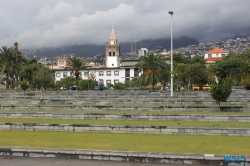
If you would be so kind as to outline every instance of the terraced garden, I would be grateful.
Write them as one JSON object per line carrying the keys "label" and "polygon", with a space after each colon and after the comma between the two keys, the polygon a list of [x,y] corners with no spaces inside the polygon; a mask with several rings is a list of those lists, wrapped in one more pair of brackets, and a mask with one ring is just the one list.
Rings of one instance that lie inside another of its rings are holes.
{"label": "terraced garden", "polygon": [[[180,104],[180,96],[176,92],[172,98],[169,92],[129,91],[106,91],[100,92],[94,91],[74,92],[70,91],[58,92],[47,92],[44,104],[39,104],[39,93],[31,92],[24,94],[21,92],[8,92],[2,91],[0,101],[0,146],[15,146],[86,149],[138,151],[180,153],[228,154],[239,154],[250,155],[250,106],[249,108],[250,95],[245,91],[233,91],[227,103],[222,103],[223,112],[217,112],[217,105],[210,96],[209,92],[184,92]],[[40,125],[40,128],[30,128]],[[204,130],[201,134],[197,130]]]}

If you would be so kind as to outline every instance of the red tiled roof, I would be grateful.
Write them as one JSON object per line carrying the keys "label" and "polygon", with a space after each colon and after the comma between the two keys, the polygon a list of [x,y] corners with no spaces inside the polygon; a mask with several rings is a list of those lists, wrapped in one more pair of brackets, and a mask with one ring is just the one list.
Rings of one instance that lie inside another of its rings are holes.
{"label": "red tiled roof", "polygon": [[214,49],[207,52],[205,53],[207,54],[220,53],[228,53],[228,51],[226,51],[216,47],[215,49],[214,47]]}
{"label": "red tiled roof", "polygon": [[222,57],[211,57],[204,59],[207,61],[211,61],[209,62],[213,61],[222,60],[224,58]]}

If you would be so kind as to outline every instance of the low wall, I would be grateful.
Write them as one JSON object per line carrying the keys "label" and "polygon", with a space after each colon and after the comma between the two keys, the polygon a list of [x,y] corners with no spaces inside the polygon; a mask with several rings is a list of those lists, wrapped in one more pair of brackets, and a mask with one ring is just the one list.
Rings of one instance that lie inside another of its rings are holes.
{"label": "low wall", "polygon": [[[218,112],[218,108],[194,107],[171,107],[165,106],[167,107],[161,106],[157,107],[141,107],[129,106],[129,103],[127,107],[113,107],[112,105],[100,104],[101,105],[91,106],[73,106],[75,105],[69,106],[52,106],[40,105],[36,106],[30,105],[23,106],[13,105],[7,105],[5,106],[1,105],[0,108],[2,110],[103,110],[118,111],[116,110],[125,111],[158,111],[179,112],[177,111],[186,112],[195,112],[199,111],[206,112]],[[250,112],[250,108],[236,107],[223,107],[222,106],[221,111],[229,111],[246,112]]]}
{"label": "low wall", "polygon": [[167,134],[181,134],[204,135],[217,135],[240,136],[250,136],[250,128],[233,128],[211,127],[190,127],[168,126],[139,126],[117,125],[97,125],[91,124],[93,125],[87,124],[46,124],[24,123],[0,123],[0,130],[17,130],[40,131],[58,131],[81,132],[98,132],[121,133],[132,133]]}
{"label": "low wall", "polygon": [[60,149],[50,149],[32,148],[0,147],[0,156],[4,156],[31,157],[39,157],[43,158],[48,157],[58,158],[77,159],[95,160],[112,161],[138,162],[151,163],[157,163],[176,164],[181,165],[179,164],[202,165],[214,165],[218,166],[227,165],[241,166],[246,165],[244,166],[250,165],[250,158],[248,157],[242,156],[244,160],[240,160],[241,162],[225,161],[225,155],[203,154],[181,154],[161,153],[143,152],[121,151],[111,151],[89,150],[82,150]]}
{"label": "low wall", "polygon": [[170,115],[158,114],[157,115],[153,114],[104,114],[71,114],[49,113],[0,113],[0,117],[5,118],[34,118],[55,119],[84,119],[105,120],[148,120],[169,121],[209,121],[213,122],[214,121],[218,121],[223,122],[221,121],[236,122],[250,122],[250,116],[224,115],[180,115],[174,114]]}

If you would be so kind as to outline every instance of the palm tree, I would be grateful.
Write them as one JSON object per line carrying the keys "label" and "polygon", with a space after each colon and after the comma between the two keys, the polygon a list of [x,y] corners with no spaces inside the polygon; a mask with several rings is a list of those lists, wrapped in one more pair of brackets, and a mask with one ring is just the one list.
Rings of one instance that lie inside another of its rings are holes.
{"label": "palm tree", "polygon": [[76,78],[76,90],[78,90],[78,79],[80,74],[80,70],[84,69],[86,68],[85,63],[86,65],[86,61],[84,59],[77,57],[77,58],[75,57],[73,58],[69,58],[68,66],[72,69],[73,72],[74,70],[74,74]]}
{"label": "palm tree", "polygon": [[[19,53],[18,49],[19,45],[18,42],[15,42],[14,45],[14,47],[16,55],[16,64],[18,61],[18,57]],[[17,83],[16,86],[18,90],[18,83],[19,77],[17,72],[16,77],[16,81]]]}
{"label": "palm tree", "polygon": [[18,42],[16,42],[14,43],[14,47],[16,54],[16,63],[18,60],[18,49],[19,45]]}
{"label": "palm tree", "polygon": [[145,56],[140,57],[137,65],[135,66],[139,68],[139,72],[143,72],[143,73],[140,77],[141,81],[143,81],[143,83],[147,83],[152,84],[152,89],[154,89],[155,81],[163,81],[163,78],[165,82],[167,78],[168,66],[168,65],[165,60],[164,56],[160,54],[156,54],[156,55],[152,52],[145,54]]}
{"label": "palm tree", "polygon": [[13,48],[8,48],[5,46],[0,49],[0,66],[1,74],[2,78],[5,78],[6,86],[7,89],[9,89],[11,82],[15,80],[15,75],[17,75],[18,71],[17,64],[15,60],[15,53]]}

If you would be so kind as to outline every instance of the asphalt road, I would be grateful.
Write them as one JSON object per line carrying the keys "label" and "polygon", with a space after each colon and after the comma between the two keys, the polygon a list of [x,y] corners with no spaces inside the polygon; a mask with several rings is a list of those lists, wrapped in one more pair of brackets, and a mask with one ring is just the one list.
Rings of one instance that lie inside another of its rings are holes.
{"label": "asphalt road", "polygon": [[[87,160],[75,159],[71,159],[51,158],[38,158],[20,157],[4,156],[0,156],[0,166],[155,166],[172,165],[172,164],[156,163],[150,163],[130,162],[125,162],[107,161]],[[177,166],[180,164],[173,164],[175,166]],[[181,166],[184,166],[184,164],[181,164]]]}

